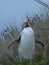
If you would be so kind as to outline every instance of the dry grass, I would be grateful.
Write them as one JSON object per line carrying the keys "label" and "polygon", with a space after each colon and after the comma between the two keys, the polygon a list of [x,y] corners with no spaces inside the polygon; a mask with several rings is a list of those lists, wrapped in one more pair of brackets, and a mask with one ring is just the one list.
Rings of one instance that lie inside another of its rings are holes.
{"label": "dry grass", "polygon": [[[33,62],[29,65],[33,65],[32,64],[35,65],[49,65],[49,64],[46,63],[49,63],[49,20],[47,20],[43,22],[43,19],[42,21],[39,17],[39,19],[35,17],[33,18],[32,18],[31,22],[31,26],[34,30],[35,31],[35,35],[36,37],[41,39],[43,42],[45,46],[44,50],[40,45],[36,45],[36,51],[35,58],[31,61]],[[18,43],[14,44],[10,49],[7,49],[7,48],[9,44],[9,42],[11,42],[14,38],[18,37],[19,33],[18,35],[19,32],[17,31],[13,31],[14,35],[13,33],[13,37],[11,33],[9,33],[9,35],[10,37],[7,36],[7,38],[1,41],[0,42],[0,61],[1,65],[14,65],[12,64],[16,65],[17,64],[18,65],[19,64],[17,59],[16,61],[17,57],[18,53],[17,55],[18,44],[17,46]],[[29,63],[27,63],[23,61],[23,63],[19,65],[27,65],[30,63],[27,61]]]}

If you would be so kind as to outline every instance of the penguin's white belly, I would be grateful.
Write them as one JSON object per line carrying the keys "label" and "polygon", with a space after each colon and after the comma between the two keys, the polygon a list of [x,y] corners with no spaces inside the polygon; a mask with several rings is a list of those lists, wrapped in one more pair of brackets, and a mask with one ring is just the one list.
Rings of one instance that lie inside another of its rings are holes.
{"label": "penguin's white belly", "polygon": [[34,34],[33,30],[29,29],[30,30],[25,29],[27,30],[24,29],[22,33],[21,38],[20,44],[18,49],[18,53],[20,58],[28,59],[32,59],[33,55],[34,57],[35,49],[35,43]]}

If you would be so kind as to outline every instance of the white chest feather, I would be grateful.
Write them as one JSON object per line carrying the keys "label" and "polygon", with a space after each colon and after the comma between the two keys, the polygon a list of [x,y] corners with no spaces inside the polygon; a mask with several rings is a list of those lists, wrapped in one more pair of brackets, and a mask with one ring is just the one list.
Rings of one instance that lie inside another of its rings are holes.
{"label": "white chest feather", "polygon": [[20,44],[18,50],[18,52],[19,58],[32,59],[33,55],[34,57],[35,49],[35,42],[34,31],[30,28],[32,27],[27,27],[29,28],[25,28],[22,32],[21,35],[21,39]]}

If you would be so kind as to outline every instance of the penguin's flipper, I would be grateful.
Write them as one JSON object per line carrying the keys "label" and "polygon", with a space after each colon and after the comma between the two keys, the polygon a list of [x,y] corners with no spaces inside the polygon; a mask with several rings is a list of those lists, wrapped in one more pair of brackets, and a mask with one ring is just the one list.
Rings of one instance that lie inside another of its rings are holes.
{"label": "penguin's flipper", "polygon": [[40,40],[41,39],[35,38],[35,43],[42,45],[44,48],[44,43]]}
{"label": "penguin's flipper", "polygon": [[16,44],[16,42],[20,42],[21,38],[21,36],[19,36],[18,39],[15,39],[11,42],[10,42],[8,47],[6,48],[8,49],[14,44]]}

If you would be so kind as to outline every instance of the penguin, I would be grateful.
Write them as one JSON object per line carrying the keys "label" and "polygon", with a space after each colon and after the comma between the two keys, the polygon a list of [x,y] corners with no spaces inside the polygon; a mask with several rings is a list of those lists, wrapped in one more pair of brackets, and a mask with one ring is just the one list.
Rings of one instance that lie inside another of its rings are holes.
{"label": "penguin", "polygon": [[18,39],[13,40],[8,47],[8,49],[16,42],[20,42],[18,48],[18,57],[21,62],[22,60],[23,59],[29,59],[29,60],[33,58],[35,54],[35,45],[36,43],[41,44],[44,48],[44,45],[42,41],[36,38],[35,39],[34,30],[30,27],[30,23],[28,22],[24,22],[26,23],[23,23],[22,27],[22,31],[19,36]]}

